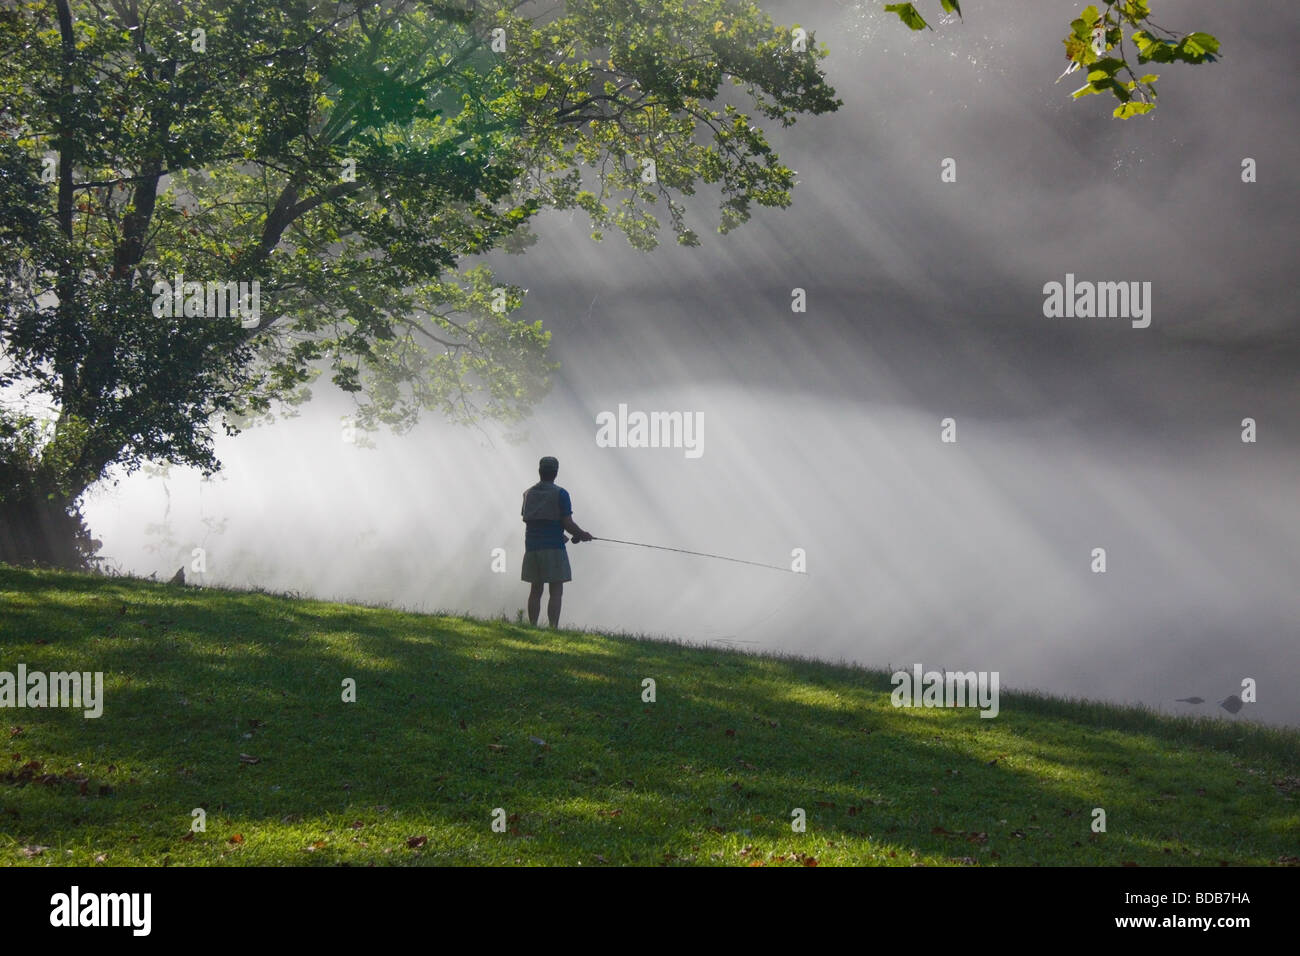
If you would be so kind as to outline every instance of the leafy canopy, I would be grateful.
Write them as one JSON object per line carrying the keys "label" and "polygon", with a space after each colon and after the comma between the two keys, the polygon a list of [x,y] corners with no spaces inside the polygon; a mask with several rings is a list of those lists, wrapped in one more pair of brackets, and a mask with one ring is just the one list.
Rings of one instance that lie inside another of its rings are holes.
{"label": "leafy canopy", "polygon": [[[545,393],[553,367],[543,323],[515,317],[524,293],[472,259],[496,247],[517,252],[535,239],[527,225],[543,208],[581,210],[597,236],[615,229],[640,249],[656,245],[663,217],[679,243],[697,244],[684,199],[704,189],[716,200],[721,233],[745,223],[755,205],[788,206],[795,176],[768,145],[763,124],[835,110],[840,105],[817,65],[827,51],[801,29],[776,26],[751,0],[575,0],[561,7],[505,1],[387,0],[369,3],[243,0],[26,0],[0,10],[0,235],[7,294],[0,303],[0,381],[55,411],[60,493],[76,494],[115,464],[131,469],[152,460],[216,469],[210,422],[234,432],[250,418],[304,400],[321,374],[358,398],[357,427],[407,428],[427,409],[459,421],[518,420]],[[214,315],[209,284],[259,283],[256,316]]]}

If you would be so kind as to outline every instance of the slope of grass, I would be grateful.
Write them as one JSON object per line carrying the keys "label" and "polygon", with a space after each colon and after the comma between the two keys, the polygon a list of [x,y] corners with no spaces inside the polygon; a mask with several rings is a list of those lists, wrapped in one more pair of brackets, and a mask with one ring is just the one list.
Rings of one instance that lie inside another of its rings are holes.
{"label": "slope of grass", "polygon": [[[895,709],[887,674],[808,661],[448,616],[430,616],[274,596],[0,567],[0,669],[104,671],[105,705],[98,720],[64,709],[0,709],[0,864],[213,865],[288,864],[937,864],[1274,864],[1300,861],[1300,734],[1237,721],[1173,718],[1138,709],[1003,693],[999,717],[982,720],[975,709]],[[1094,807],[1106,811],[1106,833],[1091,832]],[[205,808],[206,831],[191,831],[192,811]],[[806,812],[806,833],[790,827],[796,807]],[[642,701],[644,678],[655,680],[656,701]],[[356,681],[356,702],[342,700],[347,678]]]}

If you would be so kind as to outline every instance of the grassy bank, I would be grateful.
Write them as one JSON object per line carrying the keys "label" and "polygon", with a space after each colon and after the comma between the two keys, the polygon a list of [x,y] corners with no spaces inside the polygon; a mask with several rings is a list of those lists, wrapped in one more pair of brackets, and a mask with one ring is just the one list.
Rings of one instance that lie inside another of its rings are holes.
{"label": "grassy bank", "polygon": [[[814,662],[489,621],[0,566],[0,671],[104,671],[104,710],[97,720],[67,709],[0,709],[0,864],[159,865],[355,864],[1108,865],[1271,865],[1300,861],[1300,733],[1233,720],[1173,718],[1138,709],[1003,692],[996,719],[981,719],[975,709],[895,709],[887,674]],[[1093,808],[1105,809],[1106,833],[1092,832]],[[205,809],[206,832],[191,831],[192,811]],[[794,809],[806,812],[806,833],[791,831]],[[655,680],[655,702],[642,701],[644,678]],[[355,680],[356,702],[344,702],[344,680]]]}

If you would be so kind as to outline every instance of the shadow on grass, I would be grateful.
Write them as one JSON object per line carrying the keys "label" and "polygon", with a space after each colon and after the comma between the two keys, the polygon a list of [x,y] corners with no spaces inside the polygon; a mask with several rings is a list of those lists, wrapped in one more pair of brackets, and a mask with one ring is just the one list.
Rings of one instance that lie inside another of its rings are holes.
{"label": "shadow on grass", "polygon": [[[92,721],[65,710],[6,711],[13,734],[0,771],[0,832],[13,846],[53,846],[70,862],[159,862],[216,863],[731,862],[817,855],[827,862],[1060,864],[1269,863],[1295,852],[1297,735],[1270,728],[1222,726],[1085,702],[1059,702],[1032,695],[1002,695],[1000,717],[987,721],[971,710],[899,710],[890,706],[888,675],[808,661],[451,617],[432,617],[247,593],[177,588],[131,580],[0,569],[0,668],[105,671],[105,716]],[[194,807],[210,814],[209,832],[185,840]],[[1091,832],[1095,807],[1106,812],[1107,833]],[[807,833],[790,829],[796,807],[806,812]],[[490,830],[494,809],[502,808],[506,833]],[[646,677],[655,680],[655,702],[641,700]],[[355,680],[356,702],[344,702],[344,680]],[[429,841],[413,849],[404,842],[422,833]]]}

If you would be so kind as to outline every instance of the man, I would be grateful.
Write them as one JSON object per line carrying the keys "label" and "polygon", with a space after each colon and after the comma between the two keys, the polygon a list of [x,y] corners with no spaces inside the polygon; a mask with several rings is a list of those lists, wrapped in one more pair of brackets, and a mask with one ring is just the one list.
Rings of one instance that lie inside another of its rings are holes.
{"label": "man", "polygon": [[593,540],[593,536],[580,528],[572,519],[572,509],[569,493],[554,483],[558,473],[558,459],[548,456],[539,461],[539,482],[524,492],[521,514],[526,525],[525,550],[520,579],[532,585],[528,600],[529,623],[535,626],[538,621],[543,588],[549,584],[548,619],[552,629],[558,627],[564,584],[572,579],[565,543],[565,530],[571,534],[573,543]]}

